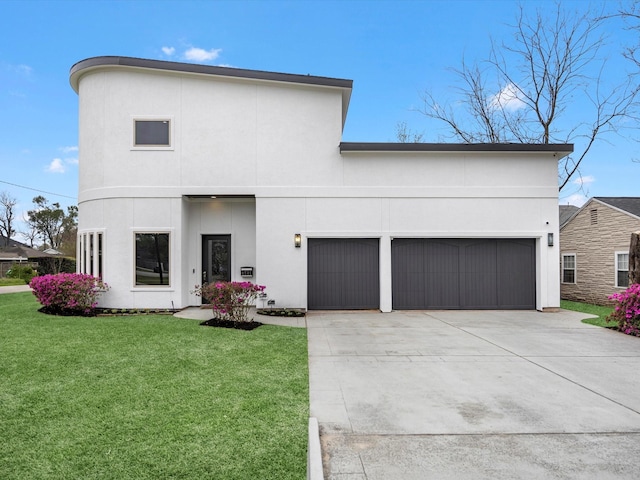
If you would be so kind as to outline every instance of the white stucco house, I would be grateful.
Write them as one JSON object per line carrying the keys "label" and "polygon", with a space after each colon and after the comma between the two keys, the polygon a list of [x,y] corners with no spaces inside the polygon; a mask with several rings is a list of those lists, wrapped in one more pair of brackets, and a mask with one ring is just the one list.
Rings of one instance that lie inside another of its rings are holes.
{"label": "white stucco house", "polygon": [[351,80],[119,57],[97,57],[81,61],[72,67],[69,81],[79,97],[79,271],[102,277],[112,288],[102,299],[102,306],[124,308],[181,308],[202,302],[192,291],[205,280],[249,280],[263,285],[277,306],[313,309],[431,309],[438,308],[542,309],[559,307],[559,278],[557,161],[572,151],[572,145],[351,143],[341,141],[352,90]]}

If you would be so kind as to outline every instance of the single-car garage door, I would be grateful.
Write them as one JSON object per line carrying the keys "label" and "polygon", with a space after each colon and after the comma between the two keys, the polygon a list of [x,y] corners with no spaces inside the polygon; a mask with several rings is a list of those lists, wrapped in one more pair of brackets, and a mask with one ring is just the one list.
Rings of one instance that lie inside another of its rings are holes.
{"label": "single-car garage door", "polygon": [[379,239],[364,238],[360,239],[308,238],[308,309],[322,310],[337,309],[379,309]]}
{"label": "single-car garage door", "polygon": [[392,301],[394,309],[535,309],[535,239],[397,239],[392,240]]}

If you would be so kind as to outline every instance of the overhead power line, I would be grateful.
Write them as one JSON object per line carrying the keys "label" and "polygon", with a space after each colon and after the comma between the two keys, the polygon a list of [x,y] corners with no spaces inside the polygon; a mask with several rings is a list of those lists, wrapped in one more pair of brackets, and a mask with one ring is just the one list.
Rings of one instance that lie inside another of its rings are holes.
{"label": "overhead power line", "polygon": [[56,193],[42,190],[17,184],[1,180],[0,179],[0,183],[2,183],[29,190],[50,195],[67,198],[75,200],[77,200],[77,197],[74,197],[66,195]]}

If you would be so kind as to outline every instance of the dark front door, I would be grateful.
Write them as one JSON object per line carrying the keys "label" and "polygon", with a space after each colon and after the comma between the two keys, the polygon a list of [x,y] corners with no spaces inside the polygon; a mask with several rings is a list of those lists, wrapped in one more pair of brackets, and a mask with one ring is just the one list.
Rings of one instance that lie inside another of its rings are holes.
{"label": "dark front door", "polygon": [[231,235],[202,235],[202,280],[203,284],[219,281],[231,281]]}

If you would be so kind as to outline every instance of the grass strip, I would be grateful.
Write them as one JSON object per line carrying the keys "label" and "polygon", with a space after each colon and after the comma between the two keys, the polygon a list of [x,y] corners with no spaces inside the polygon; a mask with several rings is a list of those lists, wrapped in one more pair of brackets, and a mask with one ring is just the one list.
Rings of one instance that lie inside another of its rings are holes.
{"label": "grass strip", "polygon": [[0,287],[5,286],[19,286],[26,285],[27,283],[24,279],[16,278],[0,278]]}
{"label": "grass strip", "polygon": [[594,325],[607,328],[611,328],[617,325],[614,323],[606,323],[606,317],[613,311],[613,307],[609,306],[602,306],[578,302],[569,301],[565,300],[561,300],[561,308],[597,316],[597,318],[587,318],[582,320],[583,323]]}
{"label": "grass strip", "polygon": [[265,325],[251,332],[198,326],[198,322],[161,315],[86,318],[47,316],[36,311],[39,307],[31,292],[0,295],[0,456],[0,479],[65,478],[102,479],[214,478],[219,479],[299,479],[305,477],[308,410],[308,379],[306,329]]}

